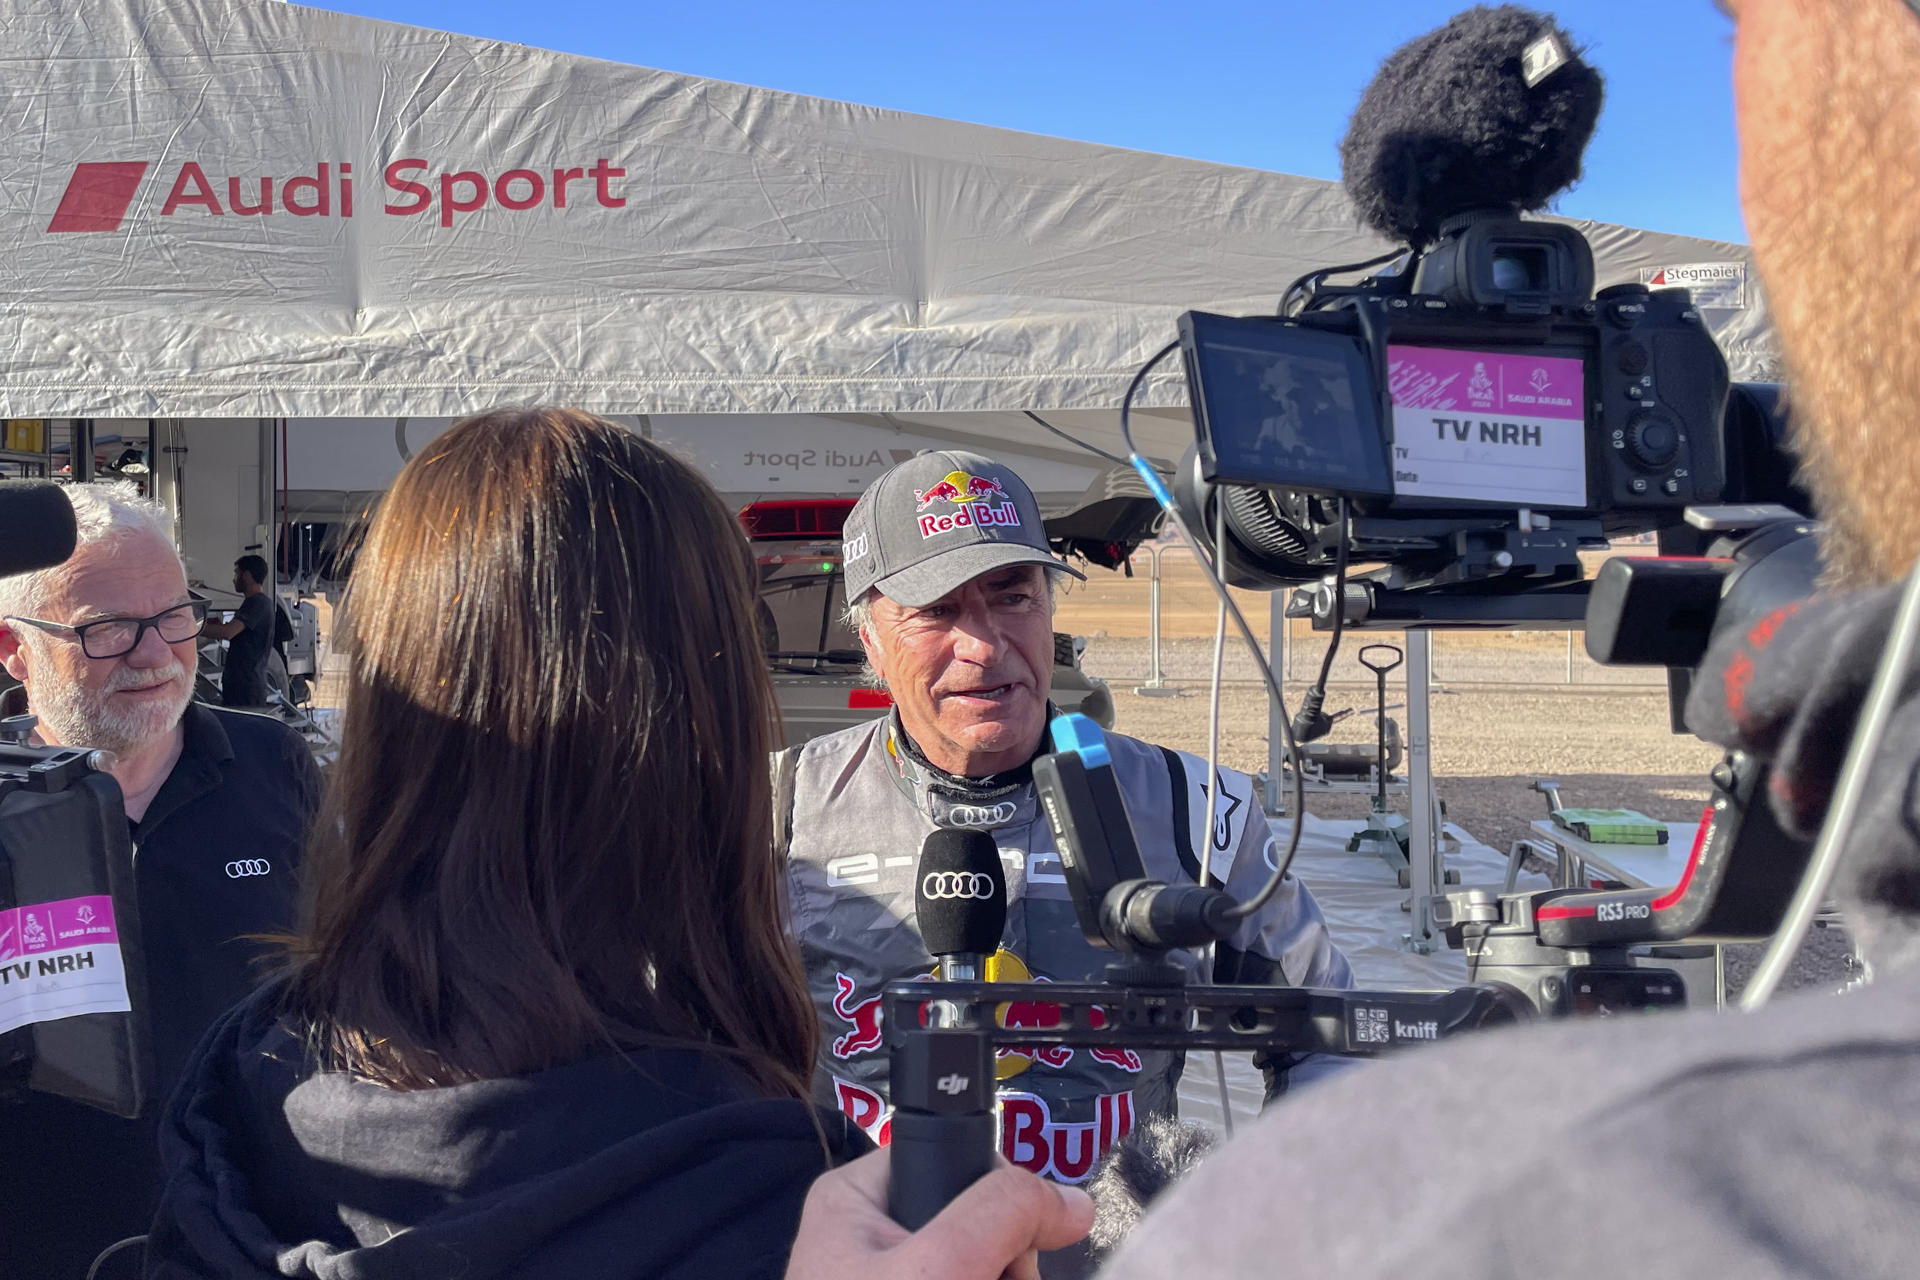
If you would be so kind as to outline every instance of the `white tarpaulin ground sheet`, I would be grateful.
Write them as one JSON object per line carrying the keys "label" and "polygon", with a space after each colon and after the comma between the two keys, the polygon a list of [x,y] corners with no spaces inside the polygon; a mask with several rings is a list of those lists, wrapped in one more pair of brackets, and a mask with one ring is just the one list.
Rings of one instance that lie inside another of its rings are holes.
{"label": "white tarpaulin ground sheet", "polygon": [[[1292,871],[1310,890],[1323,911],[1332,938],[1351,963],[1358,987],[1433,990],[1465,984],[1468,976],[1463,954],[1440,945],[1424,956],[1405,945],[1411,917],[1402,907],[1409,895],[1397,885],[1394,870],[1375,854],[1346,852],[1346,841],[1362,824],[1355,821],[1321,819],[1308,812]],[[1453,824],[1445,825],[1444,868],[1460,873],[1460,888],[1487,887],[1499,892],[1505,873],[1506,857]],[[1212,1053],[1190,1055],[1179,1093],[1181,1117],[1218,1129],[1222,1127],[1218,1081]],[[1236,1121],[1257,1116],[1263,1097],[1263,1080],[1246,1053],[1225,1056],[1228,1091]],[[1525,871],[1516,882],[1520,891],[1550,887],[1547,878]],[[1284,840],[1288,832],[1285,818],[1271,821],[1277,838]]]}
{"label": "white tarpaulin ground sheet", "polygon": [[[559,402],[611,413],[917,414],[1014,409],[1113,410],[1137,367],[1169,338],[1182,309],[1264,313],[1301,272],[1377,254],[1336,184],[882,111],[257,0],[0,0],[0,415],[49,417],[453,416],[503,403]],[[1773,373],[1770,328],[1745,247],[1584,222],[1602,282],[1686,280],[1712,292],[1707,316],[1741,378]],[[1173,407],[1185,393],[1172,366],[1142,402]],[[1002,438],[1033,427],[1009,417]]]}

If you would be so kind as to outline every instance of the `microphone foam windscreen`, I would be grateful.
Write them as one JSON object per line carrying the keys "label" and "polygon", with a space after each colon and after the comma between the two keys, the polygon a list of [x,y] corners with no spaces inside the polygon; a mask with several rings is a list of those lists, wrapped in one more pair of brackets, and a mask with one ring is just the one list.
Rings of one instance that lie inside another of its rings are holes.
{"label": "microphone foam windscreen", "polygon": [[[1341,146],[1343,184],[1364,223],[1392,239],[1422,247],[1432,242],[1441,223],[1464,210],[1491,207],[1537,210],[1579,178],[1583,153],[1597,122],[1603,96],[1602,76],[1578,56],[1577,45],[1549,16],[1512,5],[1472,8],[1392,53],[1363,94]],[[1540,48],[1554,50],[1542,69]]]}
{"label": "microphone foam windscreen", "polygon": [[1095,1222],[1086,1240],[1095,1260],[1103,1260],[1120,1247],[1136,1224],[1165,1190],[1192,1171],[1215,1148],[1217,1140],[1210,1130],[1166,1116],[1148,1114],[1127,1136],[1109,1150],[1085,1188],[1095,1204]]}
{"label": "microphone foam windscreen", "polygon": [[46,481],[0,480],[0,577],[55,567],[69,558],[75,551],[77,532],[73,506],[57,484]]}
{"label": "microphone foam windscreen", "polygon": [[990,955],[999,949],[1006,921],[1007,899],[1005,875],[996,841],[983,831],[939,828],[928,835],[923,845],[916,886],[916,916],[928,951],[935,956],[965,954]]}

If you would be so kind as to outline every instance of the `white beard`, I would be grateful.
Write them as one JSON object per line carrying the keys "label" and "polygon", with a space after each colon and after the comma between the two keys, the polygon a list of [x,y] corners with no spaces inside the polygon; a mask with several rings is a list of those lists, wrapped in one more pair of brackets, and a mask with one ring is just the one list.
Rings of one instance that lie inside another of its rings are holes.
{"label": "white beard", "polygon": [[[41,681],[32,692],[30,711],[65,745],[104,749],[122,756],[132,754],[173,730],[180,720],[193,694],[183,665],[176,660],[166,668],[138,670],[122,667],[109,678],[107,690],[95,694],[67,681]],[[178,683],[178,695],[143,707],[116,707],[110,695],[117,690],[148,685],[170,680]]]}

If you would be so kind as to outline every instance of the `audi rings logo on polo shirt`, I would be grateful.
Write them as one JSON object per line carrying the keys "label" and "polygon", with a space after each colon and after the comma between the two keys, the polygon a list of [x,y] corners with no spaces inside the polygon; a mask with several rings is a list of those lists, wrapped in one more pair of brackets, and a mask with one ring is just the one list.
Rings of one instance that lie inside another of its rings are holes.
{"label": "audi rings logo on polo shirt", "polygon": [[955,805],[948,811],[947,820],[956,826],[979,827],[997,827],[1011,820],[1017,807],[1013,802],[1001,802],[990,806]]}
{"label": "audi rings logo on polo shirt", "polygon": [[922,895],[929,900],[988,900],[995,896],[994,878],[986,873],[946,872],[929,872],[923,878]]}
{"label": "audi rings logo on polo shirt", "polygon": [[233,861],[226,864],[225,871],[229,878],[242,878],[267,875],[271,870],[271,863],[264,859],[250,859]]}

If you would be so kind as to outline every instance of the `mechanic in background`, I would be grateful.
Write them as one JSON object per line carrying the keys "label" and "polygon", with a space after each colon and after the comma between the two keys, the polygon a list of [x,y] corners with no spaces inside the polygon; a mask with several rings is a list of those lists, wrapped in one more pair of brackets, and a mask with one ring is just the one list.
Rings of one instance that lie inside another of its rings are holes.
{"label": "mechanic in background", "polygon": [[222,671],[221,704],[228,707],[258,707],[268,705],[267,661],[275,636],[274,606],[264,590],[269,568],[263,557],[250,553],[234,561],[233,589],[243,597],[228,622],[208,621],[204,631],[211,638],[228,641],[228,651]]}

